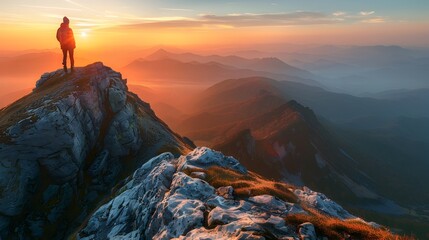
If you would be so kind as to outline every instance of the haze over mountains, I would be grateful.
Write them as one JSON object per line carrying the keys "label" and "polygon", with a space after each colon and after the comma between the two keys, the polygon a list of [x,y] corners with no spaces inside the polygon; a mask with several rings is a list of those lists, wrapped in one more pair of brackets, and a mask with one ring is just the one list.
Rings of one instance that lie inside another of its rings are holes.
{"label": "haze over mountains", "polygon": [[[178,54],[170,53],[162,49],[142,59],[135,60],[121,70],[132,79],[144,79],[149,83],[154,82],[163,84],[168,83],[174,86],[178,82],[194,85],[203,85],[208,86],[225,79],[258,76],[264,76],[282,80],[285,79],[309,84],[310,85],[321,85],[316,81],[309,78],[316,78],[309,72],[291,66],[275,58],[247,59],[236,56],[220,56],[216,55],[208,56],[202,56],[189,53]],[[163,69],[168,69],[168,71],[163,71]]]}
{"label": "haze over mountains", "polygon": [[373,93],[387,90],[400,89],[408,89],[429,88],[429,82],[428,76],[429,70],[428,53],[427,49],[410,49],[398,46],[341,46],[329,45],[317,46],[295,45],[288,45],[283,48],[283,51],[274,51],[269,47],[260,47],[258,51],[244,52],[240,52],[243,56],[250,57],[260,57],[275,56],[297,67],[307,70],[320,77],[323,77],[323,84],[337,91],[342,91],[354,94]]}

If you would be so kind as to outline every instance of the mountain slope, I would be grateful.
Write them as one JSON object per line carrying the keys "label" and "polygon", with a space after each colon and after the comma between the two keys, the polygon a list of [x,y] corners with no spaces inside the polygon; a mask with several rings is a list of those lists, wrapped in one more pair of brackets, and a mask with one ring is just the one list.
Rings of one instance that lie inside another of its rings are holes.
{"label": "mountain slope", "polygon": [[164,151],[171,151],[176,154],[186,153],[192,148],[186,141],[172,131],[154,114],[149,105],[127,90],[127,86],[120,73],[116,72],[100,63],[96,63],[77,69],[73,74],[66,74],[61,70],[44,74],[38,82],[33,92],[0,111],[0,237],[6,239],[62,239],[82,222],[101,200],[109,196],[111,188],[127,176],[148,159]]}
{"label": "mountain slope", "polygon": [[313,112],[294,101],[291,101],[271,111],[240,122],[228,129],[229,137],[222,139],[218,144],[214,144],[213,148],[240,159],[243,165],[261,175],[267,177],[301,186],[305,185],[327,194],[338,201],[352,205],[357,203],[361,204],[366,201],[383,203],[384,199],[375,192],[375,184],[371,179],[361,172],[359,164],[342,150],[331,135],[319,122]]}
{"label": "mountain slope", "polygon": [[289,81],[278,81],[273,79],[260,77],[252,77],[250,78],[234,79],[226,80],[212,86],[203,92],[195,101],[197,111],[203,109],[209,104],[221,105],[227,103],[242,101],[252,97],[261,90],[266,91],[283,98],[287,100],[295,100],[302,104],[311,108],[315,111],[317,115],[336,123],[340,123],[350,121],[362,117],[372,116],[389,117],[405,116],[416,117],[425,117],[429,116],[429,112],[424,104],[415,104],[419,98],[412,98],[408,100],[400,99],[378,99],[367,97],[358,97],[351,95],[328,91],[322,88]]}

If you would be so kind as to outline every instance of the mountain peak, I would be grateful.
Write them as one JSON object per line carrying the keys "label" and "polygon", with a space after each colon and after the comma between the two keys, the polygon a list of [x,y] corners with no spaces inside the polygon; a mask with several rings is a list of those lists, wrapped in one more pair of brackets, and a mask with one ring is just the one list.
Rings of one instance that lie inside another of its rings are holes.
{"label": "mountain peak", "polygon": [[33,92],[0,111],[0,190],[0,238],[8,239],[16,237],[24,239],[62,239],[81,223],[100,201],[110,194],[111,188],[131,173],[144,162],[167,149],[172,150],[176,154],[187,153],[192,147],[172,130],[154,114],[149,105],[127,90],[126,82],[119,73],[99,62],[84,67],[76,68],[74,72],[67,74],[60,70],[46,73],[39,79]]}
{"label": "mountain peak", "polygon": [[98,75],[100,80],[102,78],[101,75],[112,74],[116,75],[115,77],[121,78],[121,74],[113,71],[110,67],[105,66],[102,62],[96,62],[83,67],[76,67],[72,73],[66,73],[61,69],[51,72],[44,73],[41,77],[36,83],[36,90],[42,87],[44,83],[51,79],[57,79],[61,78],[64,80],[71,80],[71,83],[76,83],[75,81],[84,77],[88,77]]}
{"label": "mountain peak", "polygon": [[172,55],[172,53],[168,51],[163,48],[160,48],[154,52],[146,57],[145,58],[145,59],[150,60],[157,60],[161,59],[168,58]]}

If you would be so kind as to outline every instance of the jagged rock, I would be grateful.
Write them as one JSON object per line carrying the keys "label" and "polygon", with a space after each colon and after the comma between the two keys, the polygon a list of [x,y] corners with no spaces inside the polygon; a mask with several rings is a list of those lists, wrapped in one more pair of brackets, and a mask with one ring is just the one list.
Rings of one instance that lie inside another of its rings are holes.
{"label": "jagged rock", "polygon": [[32,93],[0,111],[0,239],[30,239],[38,237],[46,239],[62,239],[82,222],[102,198],[109,195],[112,187],[121,181],[123,177],[130,174],[143,163],[160,152],[161,148],[177,149],[176,154],[188,151],[191,147],[157,118],[147,103],[142,102],[137,96],[129,92],[121,74],[100,63],[95,63],[75,70],[74,74],[66,74],[61,70],[43,74]]}
{"label": "jagged rock", "polygon": [[233,199],[233,191],[234,191],[233,187],[229,186],[224,186],[226,187],[220,187],[216,189],[216,193],[220,196],[224,197],[226,199]]}
{"label": "jagged rock", "polygon": [[[289,226],[284,219],[289,215],[299,213],[309,214],[300,207],[298,203],[289,203],[268,194],[235,199],[223,196],[231,193],[233,189],[231,186],[220,187],[216,189],[207,182],[189,172],[190,169],[203,171],[211,167],[220,166],[234,170],[240,170],[244,175],[248,172],[236,160],[226,157],[222,153],[203,147],[195,149],[186,155],[176,158],[171,153],[164,153],[150,160],[139,168],[116,193],[116,197],[98,209],[89,219],[88,223],[79,231],[76,238],[82,240],[121,239],[300,239],[318,239],[314,227],[311,223],[300,224],[297,231],[296,226]],[[320,194],[306,189],[307,194],[320,196]]]}
{"label": "jagged rock", "polygon": [[[203,238],[214,239],[263,239],[263,235],[269,231],[274,237],[296,236],[289,231],[283,218],[288,214],[287,204],[281,200],[272,198],[268,196],[257,196],[247,200],[233,200],[219,195],[232,194],[232,187],[221,188],[216,190],[205,181],[197,177],[191,177],[180,170],[182,166],[196,168],[196,164],[201,162],[198,167],[222,166],[237,170],[246,171],[236,160],[224,156],[220,153],[204,147],[198,148],[186,155],[175,160],[171,154],[163,154],[149,161],[136,171],[117,197],[99,209],[90,219],[88,223],[78,234],[78,238],[87,240],[123,238],[132,239],[199,239]],[[203,227],[206,222],[210,229]]]}
{"label": "jagged rock", "polygon": [[195,178],[199,178],[203,180],[206,179],[207,175],[206,173],[202,172],[192,172],[190,176]]}
{"label": "jagged rock", "polygon": [[303,187],[303,189],[296,189],[294,192],[299,198],[302,201],[313,207],[318,209],[331,216],[341,219],[352,219],[350,218],[356,219],[357,217],[351,214],[335,202],[328,198],[324,194],[317,192],[313,191],[306,187]]}
{"label": "jagged rock", "polygon": [[48,80],[54,76],[64,76],[65,74],[63,70],[58,70],[54,72],[48,72],[43,74],[40,79],[36,81],[36,89],[40,87]]}
{"label": "jagged rock", "polygon": [[110,106],[113,112],[116,113],[122,109],[125,105],[127,96],[126,95],[125,91],[123,89],[115,88],[109,88],[109,100]]}
{"label": "jagged rock", "polygon": [[312,223],[308,222],[307,222],[299,225],[299,230],[300,238],[303,240],[317,240],[317,238],[314,226]]}
{"label": "jagged rock", "polygon": [[188,168],[193,169],[204,168],[208,168],[211,166],[215,166],[229,168],[237,171],[243,173],[248,173],[244,166],[241,165],[235,158],[231,157],[224,156],[224,155],[207,148],[200,148],[200,152],[192,152],[196,155],[189,154],[180,158],[179,159],[178,169],[183,170]]}

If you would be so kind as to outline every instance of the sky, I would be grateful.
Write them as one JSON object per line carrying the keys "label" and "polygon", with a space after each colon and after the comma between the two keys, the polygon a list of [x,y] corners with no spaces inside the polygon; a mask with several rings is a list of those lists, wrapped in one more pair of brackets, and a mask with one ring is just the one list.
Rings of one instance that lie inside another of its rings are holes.
{"label": "sky", "polygon": [[49,49],[57,46],[55,33],[64,16],[69,16],[79,47],[86,49],[126,46],[132,48],[159,45],[190,46],[243,45],[280,43],[313,44],[370,45],[376,44],[429,47],[429,1],[425,0],[359,0],[298,0],[266,1],[244,0],[231,1],[223,0],[182,0],[178,1],[166,0],[125,0],[121,1],[105,0],[93,0],[89,1],[77,0],[2,0],[0,4],[0,50]]}

